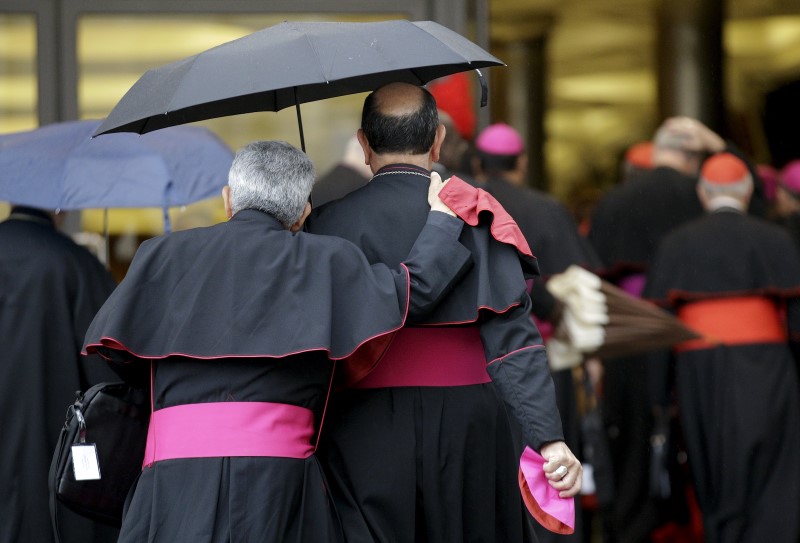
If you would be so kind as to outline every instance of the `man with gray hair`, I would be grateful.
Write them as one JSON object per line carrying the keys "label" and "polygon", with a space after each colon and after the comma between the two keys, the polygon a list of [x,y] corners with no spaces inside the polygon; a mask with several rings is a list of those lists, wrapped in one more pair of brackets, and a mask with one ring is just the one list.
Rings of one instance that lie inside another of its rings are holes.
{"label": "man with gray hair", "polygon": [[470,252],[457,241],[463,225],[439,200],[440,178],[430,180],[428,222],[404,262],[393,269],[383,265],[370,265],[355,245],[344,240],[299,231],[311,208],[308,200],[315,169],[304,153],[282,141],[253,142],[236,154],[223,195],[229,222],[175,233],[146,241],[137,252],[126,278],[99,311],[86,334],[84,352],[101,354],[129,381],[150,388],[152,408],[144,468],[130,496],[122,524],[119,542],[193,543],[286,541],[316,543],[342,540],[341,526],[327,494],[328,483],[314,453],[334,379],[355,380],[369,372],[394,332],[408,320],[425,315],[471,264]]}
{"label": "man with gray hair", "polygon": [[678,228],[665,237],[656,252],[644,295],[673,309],[679,318],[703,337],[674,347],[673,351],[650,356],[648,363],[660,391],[653,396],[660,412],[669,408],[669,363],[674,361],[674,384],[682,427],[706,540],[718,542],[797,542],[800,532],[797,505],[800,501],[800,408],[796,362],[794,358],[800,335],[800,257],[789,235],[778,226],[745,214],[753,189],[753,179],[744,163],[728,152],[712,156],[703,166],[697,190],[707,214]]}

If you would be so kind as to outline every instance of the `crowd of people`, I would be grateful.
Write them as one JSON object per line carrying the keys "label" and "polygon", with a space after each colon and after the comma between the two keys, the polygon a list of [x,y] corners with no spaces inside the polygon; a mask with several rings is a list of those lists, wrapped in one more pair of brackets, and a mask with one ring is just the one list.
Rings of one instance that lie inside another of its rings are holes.
{"label": "crowd of people", "polygon": [[[600,196],[582,225],[560,219],[566,208],[545,194],[526,186],[524,146],[517,132],[505,124],[491,125],[476,137],[472,176],[501,202],[517,221],[539,260],[544,284],[572,262],[593,271],[631,294],[670,310],[703,340],[601,361],[602,377],[590,379],[598,361],[587,358],[567,376],[567,386],[558,386],[563,369],[553,370],[567,441],[585,461],[593,456],[591,490],[583,537],[589,540],[591,519],[604,542],[681,541],[798,541],[797,505],[800,497],[800,462],[794,453],[798,430],[797,308],[800,280],[796,234],[799,161],[790,162],[769,182],[737,147],[695,119],[678,117],[665,120],[650,141],[637,143],[627,151],[618,185]],[[559,326],[559,305],[543,286],[531,289],[535,319],[545,319],[543,334]],[[605,430],[601,446],[581,421],[594,401],[601,407]],[[593,386],[583,387],[587,374]]]}
{"label": "crowd of people", "polygon": [[[509,124],[491,124],[473,138],[464,137],[425,87],[393,82],[368,94],[360,125],[341,164],[318,183],[309,157],[283,141],[252,142],[237,153],[222,195],[229,221],[147,240],[119,286],[88,253],[57,232],[53,213],[16,206],[0,227],[0,271],[6,283],[0,294],[0,327],[8,360],[0,365],[3,412],[10,415],[0,456],[5,491],[0,499],[0,542],[52,541],[47,473],[64,410],[77,391],[98,382],[122,379],[150,391],[152,411],[143,471],[128,497],[120,530],[94,524],[67,510],[61,511],[60,541],[189,542],[522,542],[545,541],[662,542],[797,542],[800,538],[800,384],[798,372],[800,317],[800,159],[773,176],[695,118],[666,119],[649,142],[630,148],[618,185],[601,196],[581,225],[558,199],[530,187],[525,140]],[[547,284],[572,266],[585,268],[634,296],[666,308],[699,338],[621,358],[580,357],[567,367],[547,359],[564,317],[564,305]]]}

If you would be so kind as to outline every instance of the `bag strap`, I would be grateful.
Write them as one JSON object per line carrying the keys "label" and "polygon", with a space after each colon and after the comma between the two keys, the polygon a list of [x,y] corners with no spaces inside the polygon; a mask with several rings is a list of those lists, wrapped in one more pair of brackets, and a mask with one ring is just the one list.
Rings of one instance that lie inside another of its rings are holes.
{"label": "bag strap", "polygon": [[59,466],[61,465],[62,457],[65,453],[65,450],[68,445],[66,442],[68,435],[65,421],[65,426],[61,432],[58,448],[58,456],[52,466],[50,475],[51,479],[51,490],[49,494],[49,508],[53,535],[55,543],[60,543],[60,531],[58,517],[58,503],[57,498],[59,474]]}
{"label": "bag strap", "polygon": [[56,490],[54,489],[50,494],[49,498],[49,502],[51,521],[52,529],[55,543],[60,543],[60,532],[58,520],[58,510],[56,500]]}

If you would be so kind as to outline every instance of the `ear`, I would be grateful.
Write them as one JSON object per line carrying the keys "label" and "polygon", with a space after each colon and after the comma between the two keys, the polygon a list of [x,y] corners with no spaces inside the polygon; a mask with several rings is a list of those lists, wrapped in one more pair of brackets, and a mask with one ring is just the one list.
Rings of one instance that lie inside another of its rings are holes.
{"label": "ear", "polygon": [[230,187],[226,184],[222,189],[222,195],[225,212],[227,218],[229,219],[233,216],[232,211],[230,199]]}
{"label": "ear", "polygon": [[446,129],[443,124],[439,124],[436,130],[436,134],[434,140],[430,153],[430,157],[433,162],[438,162],[440,157],[440,153],[441,147],[446,135]]}
{"label": "ear", "polygon": [[357,134],[356,132],[357,139],[361,147],[365,157],[364,161],[365,165],[370,165],[371,160],[372,152],[371,148],[363,131],[363,129],[358,129]]}
{"label": "ear", "polygon": [[300,217],[289,229],[292,233],[298,232],[302,227],[305,221],[311,212],[312,208],[310,203],[306,203],[303,211]]}

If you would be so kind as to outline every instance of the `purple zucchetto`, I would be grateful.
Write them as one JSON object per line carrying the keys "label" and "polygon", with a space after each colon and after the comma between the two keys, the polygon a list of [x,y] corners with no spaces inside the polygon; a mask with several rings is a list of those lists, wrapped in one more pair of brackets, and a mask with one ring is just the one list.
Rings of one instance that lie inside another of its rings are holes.
{"label": "purple zucchetto", "polygon": [[790,192],[796,195],[800,195],[800,159],[788,162],[780,171],[779,180],[780,185]]}
{"label": "purple zucchetto", "polygon": [[478,150],[486,154],[511,156],[521,154],[524,150],[524,143],[519,133],[512,127],[503,123],[498,123],[489,126],[480,133],[476,141],[476,146]]}

